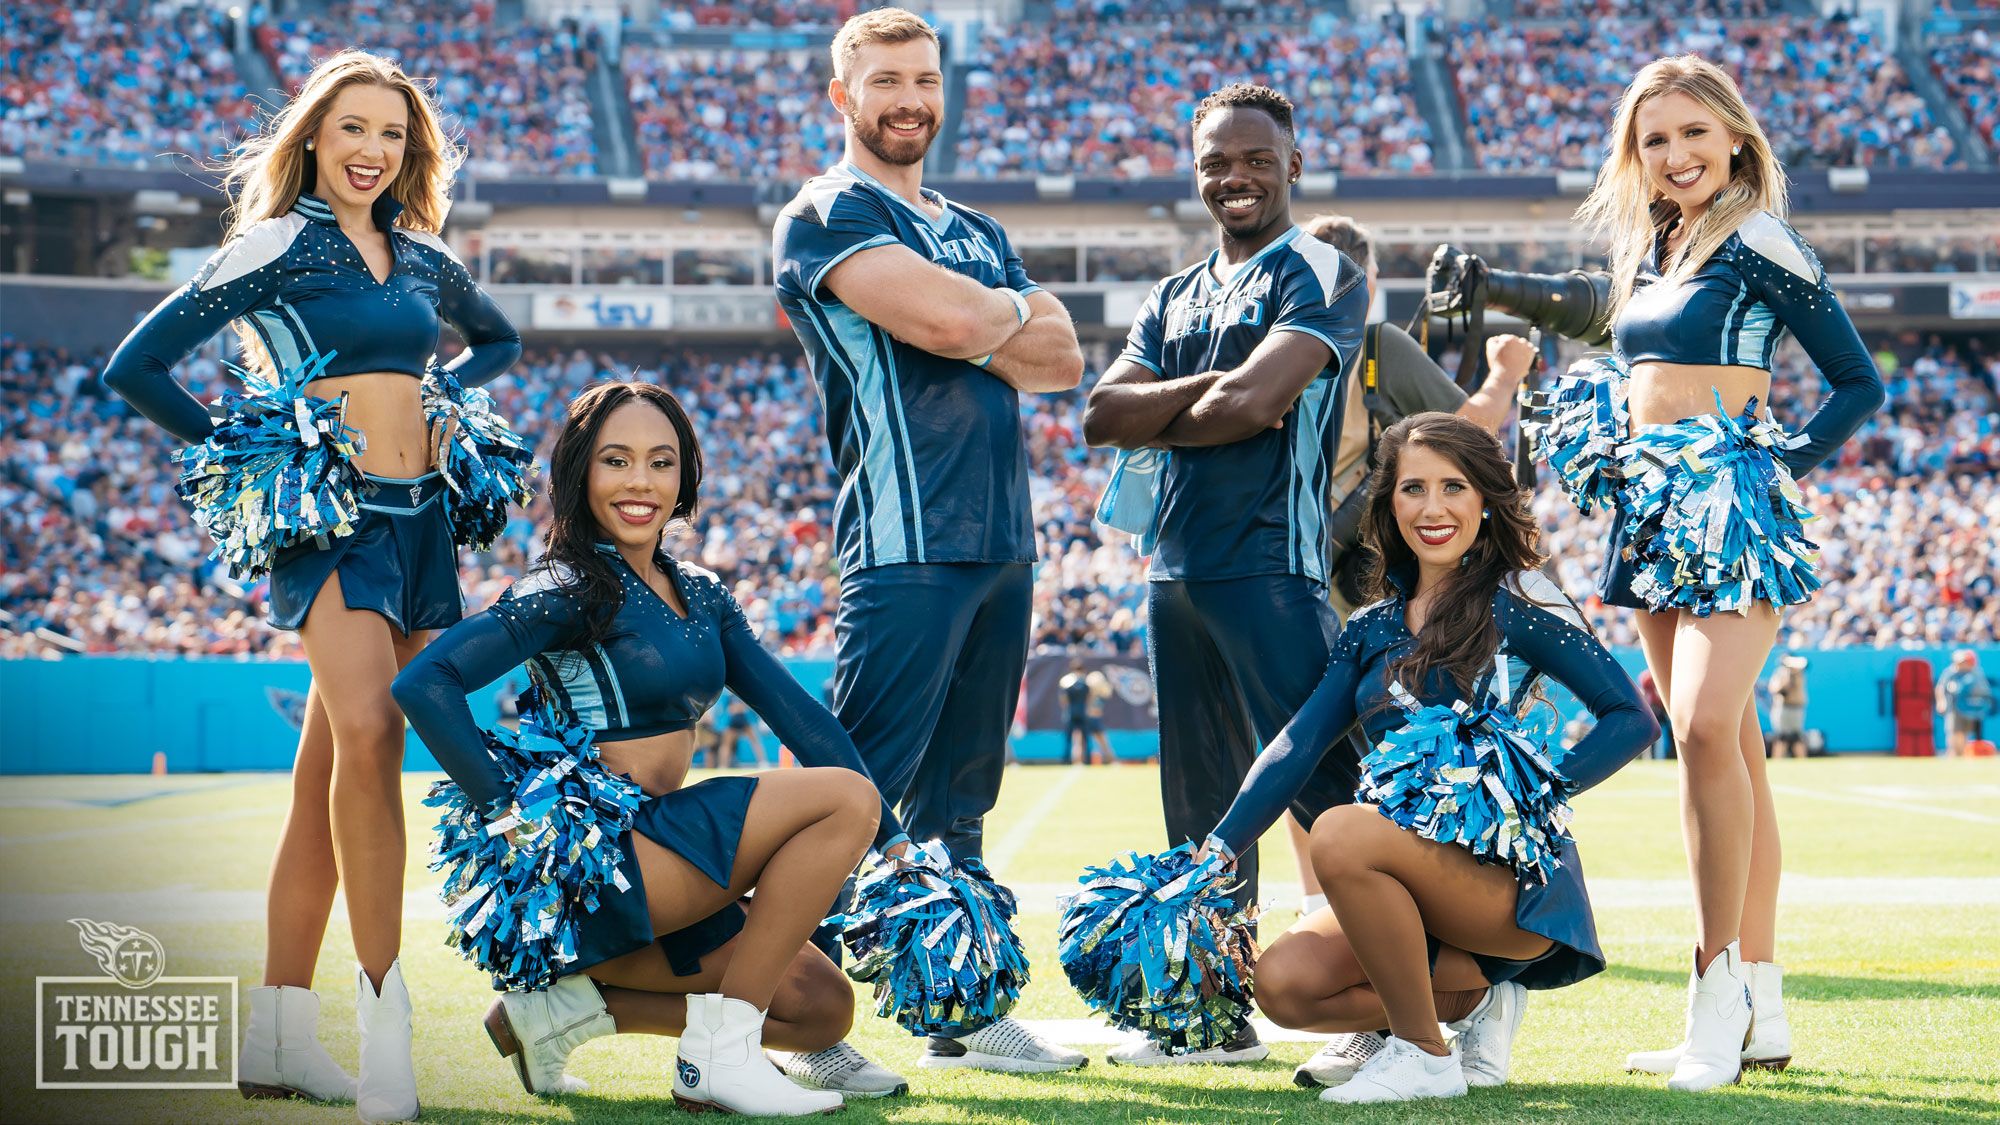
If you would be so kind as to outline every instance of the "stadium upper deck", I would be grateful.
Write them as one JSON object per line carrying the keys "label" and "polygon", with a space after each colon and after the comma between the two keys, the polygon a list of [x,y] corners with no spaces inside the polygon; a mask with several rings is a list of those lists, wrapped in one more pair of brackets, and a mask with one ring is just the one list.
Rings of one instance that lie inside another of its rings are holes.
{"label": "stadium upper deck", "polygon": [[[960,178],[1179,179],[1191,106],[1205,90],[1238,78],[1265,82],[1294,98],[1308,167],[1349,176],[1454,173],[1545,174],[1593,167],[1619,90],[1643,61],[1664,53],[1697,50],[1735,71],[1792,168],[1991,168],[1996,132],[1993,69],[2000,11],[1933,12],[1913,3],[1863,16],[1816,16],[1779,0],[1730,0],[1668,17],[1619,0],[1461,1],[1412,17],[1364,18],[1297,3],[1187,5],[1156,0],[1016,0],[940,17],[949,41],[950,114],[933,161]],[[470,151],[469,173],[483,179],[620,176],[709,181],[796,180],[820,168],[839,145],[839,122],[824,101],[827,38],[854,0],[798,5],[708,3],[613,25],[523,19],[519,5],[447,5],[388,0],[295,0],[265,9],[123,0],[81,7],[58,0],[19,0],[0,27],[0,136],[6,155],[76,167],[167,168],[169,152],[212,160],[240,138],[255,118],[251,96],[295,85],[317,59],[351,44],[397,56],[413,74],[430,77]]]}

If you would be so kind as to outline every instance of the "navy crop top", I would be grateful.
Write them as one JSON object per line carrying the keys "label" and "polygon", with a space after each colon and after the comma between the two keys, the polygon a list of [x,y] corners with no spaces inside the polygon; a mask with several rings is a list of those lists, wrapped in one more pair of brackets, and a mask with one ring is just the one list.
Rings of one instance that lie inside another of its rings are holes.
{"label": "navy crop top", "polygon": [[[606,743],[689,729],[726,688],[752,708],[802,763],[867,771],[846,731],[757,640],[735,600],[714,573],[658,555],[688,610],[682,618],[607,544],[600,544],[623,582],[623,601],[603,641],[586,645],[583,598],[562,572],[539,571],[515,583],[496,605],[453,626],[423,650],[394,680],[392,694],[427,747],[471,799],[484,805],[508,796],[506,784],[467,705],[467,695],[526,663],[532,682],[558,707]],[[903,832],[886,800],[877,840],[889,840]]]}
{"label": "navy crop top", "polygon": [[1768,212],[1758,212],[1739,227],[1689,280],[1675,285],[1663,284],[1658,270],[1658,245],[1647,258],[1613,324],[1616,352],[1629,365],[1651,362],[1697,365],[1739,365],[1768,370],[1783,332],[1790,329],[1827,382],[1831,391],[1801,428],[1809,442],[1778,453],[1796,478],[1830,458],[1882,404],[1885,392],[1876,367],[1811,248],[1785,221]]}
{"label": "navy crop top", "polygon": [[377,281],[355,244],[341,230],[330,207],[317,196],[301,195],[287,214],[257,222],[217,251],[191,280],[156,307],[119,346],[104,371],[104,382],[146,417],[188,444],[203,441],[214,429],[206,408],[171,377],[170,370],[234,319],[245,319],[281,371],[317,356],[332,356],[324,376],[393,371],[422,378],[436,352],[441,319],[452,323],[469,347],[447,367],[467,386],[482,385],[504,372],[522,354],[519,335],[496,304],[474,284],[464,265],[437,236],[393,226],[402,205],[385,195],[377,199],[373,217],[378,228],[388,232],[393,261],[387,280]]}
{"label": "navy crop top", "polygon": [[[1397,595],[1354,612],[1336,642],[1324,678],[1286,727],[1258,757],[1215,833],[1236,855],[1255,842],[1285,810],[1329,750],[1358,722],[1371,746],[1407,720],[1408,713],[1389,699],[1387,667],[1417,643],[1406,624],[1407,598],[1415,576],[1407,571],[1389,575]],[[1522,571],[1495,593],[1492,610],[1502,638],[1500,653],[1507,658],[1513,702],[1525,706],[1537,681],[1544,675],[1562,684],[1597,717],[1594,729],[1557,761],[1557,769],[1580,791],[1608,778],[1658,737],[1658,726],[1631,679],[1591,633],[1578,611],[1551,580],[1537,571]],[[1439,669],[1415,696],[1425,705],[1451,705],[1464,695],[1447,672]],[[1344,763],[1350,781],[1358,775],[1358,763]]]}

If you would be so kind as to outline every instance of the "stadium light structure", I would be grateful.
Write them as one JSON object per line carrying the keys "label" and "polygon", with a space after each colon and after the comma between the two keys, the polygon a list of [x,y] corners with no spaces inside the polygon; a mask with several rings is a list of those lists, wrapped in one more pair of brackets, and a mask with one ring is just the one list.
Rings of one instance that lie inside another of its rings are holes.
{"label": "stadium light structure", "polygon": [[143,215],[169,215],[188,216],[199,215],[201,208],[199,201],[174,191],[151,189],[142,189],[134,193],[132,203],[134,212]]}
{"label": "stadium light structure", "polygon": [[1587,194],[1596,181],[1596,171],[1589,169],[1561,169],[1556,172],[1557,190],[1564,195],[1582,195]]}
{"label": "stadium light structure", "polygon": [[1328,171],[1302,173],[1294,194],[1297,196],[1323,199],[1331,198],[1336,194],[1338,182],[1338,174]]}

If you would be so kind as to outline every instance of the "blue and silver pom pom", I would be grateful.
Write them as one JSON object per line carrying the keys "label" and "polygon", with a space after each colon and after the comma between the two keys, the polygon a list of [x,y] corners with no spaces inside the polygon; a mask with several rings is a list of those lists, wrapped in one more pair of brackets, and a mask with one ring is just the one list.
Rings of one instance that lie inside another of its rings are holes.
{"label": "blue and silver pom pom", "polygon": [[1754,396],[1738,418],[1724,414],[1718,391],[1718,413],[1687,418],[1670,425],[1641,427],[1630,440],[1622,496],[1635,571],[1632,589],[1654,612],[1681,607],[1703,618],[1717,611],[1744,612],[1756,601],[1787,605],[1807,602],[1822,584],[1817,574],[1818,545],[1806,537],[1804,523],[1815,518],[1778,453],[1809,441],[1804,435],[1789,435],[1767,416],[1759,418]]}
{"label": "blue and silver pom pom", "polygon": [[494,408],[493,397],[483,388],[463,386],[448,369],[433,366],[421,383],[422,402],[432,439],[438,443],[433,457],[449,489],[448,512],[455,544],[477,550],[489,549],[507,526],[509,504],[525,506],[533,500],[537,469],[532,448]]}
{"label": "blue and silver pom pom", "polygon": [[447,908],[448,944],[495,977],[496,986],[516,991],[546,988],[576,959],[582,916],[597,909],[600,892],[608,885],[625,892],[631,887],[619,869],[624,836],[644,795],[636,784],[603,768],[590,730],[538,707],[532,693],[523,696],[519,731],[486,731],[486,743],[513,789],[507,810],[497,817],[470,801],[454,781],[436,782],[423,803],[441,811],[430,869],[447,871],[441,896]]}
{"label": "blue and silver pom pom", "polygon": [[913,1035],[956,1036],[970,1033],[1009,1013],[1029,979],[1029,961],[1012,924],[1017,900],[976,858],[955,863],[941,841],[911,847],[906,860],[898,862],[879,857],[857,882],[851,911],[828,918],[826,924],[841,928],[843,942],[854,960],[846,969],[851,979],[874,986],[878,1016],[892,1017]]}
{"label": "blue and silver pom pom", "polygon": [[350,536],[358,517],[362,477],[351,461],[365,448],[362,436],[344,423],[346,399],[330,400],[305,395],[304,385],[321,376],[332,355],[316,355],[268,380],[243,368],[230,367],[245,389],[224,391],[217,403],[225,416],[205,442],[178,450],[173,457],[182,466],[175,489],[215,544],[210,556],[224,562],[232,579],[244,583],[269,571],[279,551],[310,539]]}
{"label": "blue and silver pom pom", "polygon": [[1082,889],[1064,899],[1059,928],[1059,959],[1067,977],[1086,1002],[1120,1028],[1141,1032],[1171,1054],[1198,1051],[1232,1041],[1251,1019],[1252,971],[1258,953],[1249,915],[1229,895],[1234,879],[1224,868],[1225,858],[1212,852],[1198,861],[1191,842],[1155,856],[1128,853],[1106,866],[1091,866],[1078,878]]}
{"label": "blue and silver pom pom", "polygon": [[1390,732],[1361,762],[1357,800],[1377,807],[1391,821],[1428,839],[1466,848],[1483,862],[1508,864],[1523,885],[1543,884],[1560,864],[1560,849],[1569,838],[1568,784],[1556,768],[1547,728],[1528,725],[1508,703],[1503,656],[1496,691],[1480,690],[1484,702],[1477,706],[1462,701],[1452,706],[1423,706],[1400,684],[1391,684],[1391,694],[1410,715],[1404,725]]}
{"label": "blue and silver pom pom", "polygon": [[1598,356],[1579,361],[1546,388],[1532,393],[1530,401],[1531,418],[1523,425],[1538,454],[1551,465],[1565,493],[1582,513],[1613,506],[1621,484],[1622,446],[1630,430],[1627,400],[1630,374],[1625,365],[1614,356]]}

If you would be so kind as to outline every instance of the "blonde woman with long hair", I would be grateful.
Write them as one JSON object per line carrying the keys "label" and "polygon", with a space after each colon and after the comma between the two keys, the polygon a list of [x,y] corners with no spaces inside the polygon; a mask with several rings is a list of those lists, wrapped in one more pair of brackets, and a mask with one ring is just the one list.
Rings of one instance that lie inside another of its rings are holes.
{"label": "blonde woman with long hair", "polygon": [[[446,320],[470,345],[446,370],[466,386],[481,384],[503,373],[521,354],[518,334],[440,239],[451,177],[461,159],[424,92],[390,60],[350,49],[323,62],[264,130],[229,159],[226,180],[234,199],[228,240],[196,276],[153,311],[120,346],[105,370],[105,382],[148,418],[188,443],[203,443],[216,429],[203,405],[171,378],[170,369],[233,321],[252,367],[268,375],[323,363],[303,392],[321,399],[345,399],[344,421],[366,440],[352,461],[363,482],[351,533],[284,547],[269,566],[272,623],[299,631],[313,673],[289,810],[269,879],[265,986],[251,989],[239,1084],[246,1097],[354,1098],[363,1121],[407,1120],[419,1112],[411,1058],[410,1003],[398,965],[406,846],[401,797],[404,720],[390,693],[390,682],[432,634],[461,617],[455,550],[419,390]],[[344,888],[358,966],[359,1078],[349,1078],[317,1042],[318,999],[310,986],[336,886]]]}
{"label": "blonde woman with long hair", "polygon": [[[1660,59],[1643,68],[1623,98],[1594,190],[1578,212],[1611,246],[1616,350],[1629,372],[1629,420],[1610,557],[1599,591],[1607,603],[1637,609],[1641,646],[1667,706],[1679,749],[1683,830],[1695,892],[1697,924],[1686,1035],[1679,1047],[1633,1054],[1630,1069],[1671,1074],[1670,1087],[1696,1091],[1736,1081],[1744,1064],[1782,1068],[1792,1054],[1773,945],[1781,847],[1752,692],[1775,641],[1783,606],[1807,601],[1818,585],[1815,547],[1803,533],[1807,512],[1793,481],[1834,455],[1883,401],[1881,378],[1810,248],[1785,221],[1786,181],[1767,139],[1728,74],[1692,55]],[[1832,392],[1793,435],[1757,406],[1770,396],[1773,351],[1788,329],[1819,368]]]}

